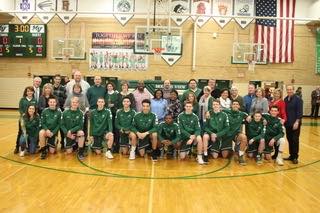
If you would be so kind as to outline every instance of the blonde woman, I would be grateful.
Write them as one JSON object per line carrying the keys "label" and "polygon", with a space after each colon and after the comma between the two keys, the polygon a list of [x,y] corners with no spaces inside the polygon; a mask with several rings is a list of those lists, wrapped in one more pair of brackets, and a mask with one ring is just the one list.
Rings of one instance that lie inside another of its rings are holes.
{"label": "blonde woman", "polygon": [[200,97],[199,102],[199,119],[202,127],[206,120],[206,112],[207,112],[212,109],[212,104],[214,99],[211,95],[211,88],[209,86],[205,86],[203,89],[203,93],[205,93]]}
{"label": "blonde woman", "polygon": [[[44,109],[48,107],[48,103],[49,97],[53,97],[58,98],[54,95],[53,94],[53,85],[51,83],[47,83],[43,86],[42,93],[39,98],[38,107],[39,114],[41,114]],[[57,108],[59,108],[59,104],[58,103]]]}

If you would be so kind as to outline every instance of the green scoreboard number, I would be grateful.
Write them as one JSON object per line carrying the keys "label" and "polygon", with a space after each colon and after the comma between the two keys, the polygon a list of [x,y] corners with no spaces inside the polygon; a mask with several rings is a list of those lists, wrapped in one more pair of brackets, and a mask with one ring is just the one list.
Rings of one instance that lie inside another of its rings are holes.
{"label": "green scoreboard number", "polygon": [[46,25],[41,25],[37,24],[33,25],[21,24],[2,24],[0,27],[0,57],[46,57]]}

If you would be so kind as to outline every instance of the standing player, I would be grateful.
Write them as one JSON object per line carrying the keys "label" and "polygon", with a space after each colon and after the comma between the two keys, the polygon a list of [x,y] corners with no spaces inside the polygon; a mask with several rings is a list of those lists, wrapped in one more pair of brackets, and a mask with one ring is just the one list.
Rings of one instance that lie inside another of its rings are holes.
{"label": "standing player", "polygon": [[273,146],[276,145],[278,146],[278,155],[276,159],[276,163],[281,166],[284,165],[282,157],[282,154],[284,150],[285,139],[284,138],[283,126],[281,122],[281,120],[278,116],[279,114],[279,110],[277,106],[272,106],[270,109],[270,114],[263,114],[263,116],[266,120],[267,121],[265,137],[265,143],[266,141],[265,147],[264,154],[265,152],[265,157],[267,160],[271,160],[271,154],[273,150]]}
{"label": "standing player", "polygon": [[264,140],[265,135],[265,131],[266,129],[263,123],[262,114],[259,112],[255,112],[253,115],[253,120],[252,120],[246,124],[246,134],[248,138],[248,144],[249,142],[248,151],[248,155],[251,159],[255,154],[256,156],[256,160],[257,164],[262,164],[262,154],[265,148],[265,138]]}
{"label": "standing player", "polygon": [[[208,146],[210,150],[214,159],[218,158],[219,153],[221,152],[223,157],[223,158],[227,158],[229,155],[232,149],[232,141],[228,140],[227,142],[225,139],[226,135],[229,130],[229,122],[226,113],[222,112],[220,102],[217,100],[213,100],[212,106],[213,110],[209,111],[210,116],[206,121],[205,125],[203,138],[204,156],[204,162],[208,164]],[[209,146],[209,140],[213,144]]]}
{"label": "standing player", "polygon": [[102,144],[103,140],[107,140],[107,150],[105,154],[108,159],[113,159],[113,156],[111,151],[114,139],[112,131],[113,131],[112,120],[112,115],[110,110],[106,108],[105,107],[105,102],[104,97],[100,97],[97,101],[97,109],[92,110],[90,117],[90,135],[91,139],[93,142],[92,147],[95,151],[96,154],[100,155],[103,148]]}
{"label": "standing player", "polygon": [[177,120],[181,131],[181,138],[180,159],[185,159],[190,150],[193,143],[197,144],[197,160],[200,165],[205,163],[204,162],[202,157],[203,143],[201,136],[201,130],[198,116],[196,115],[192,112],[193,108],[193,106],[191,102],[186,102],[184,107],[185,111],[180,114],[179,115]]}
{"label": "standing player", "polygon": [[165,121],[160,123],[158,127],[158,135],[160,143],[163,145],[164,149],[164,151],[167,151],[170,147],[173,152],[169,154],[174,154],[175,152],[175,150],[179,150],[181,144],[180,139],[180,129],[178,124],[174,122],[173,117],[171,114],[167,114],[165,117]]}
{"label": "standing player", "polygon": [[145,153],[145,149],[149,146],[149,142],[151,139],[152,149],[152,155],[151,157],[153,161],[157,161],[158,153],[158,148],[157,150],[158,145],[157,136],[156,130],[157,132],[157,125],[158,121],[156,115],[150,111],[151,106],[150,108],[151,103],[150,100],[146,99],[142,101],[142,112],[136,114],[134,117],[132,125],[132,132],[134,133],[133,138],[132,136],[133,141],[139,140],[138,145],[138,149],[141,156],[143,157]]}
{"label": "standing player", "polygon": [[243,133],[242,132],[242,126],[245,120],[248,116],[248,114],[244,112],[240,111],[241,107],[241,102],[237,100],[232,100],[231,110],[222,110],[227,114],[229,121],[229,126],[230,126],[229,130],[225,139],[227,141],[234,141],[235,143],[235,151],[238,155],[239,156],[238,160],[240,165],[246,165],[246,162],[244,157],[245,151],[247,147],[247,136]]}
{"label": "standing player", "polygon": [[73,149],[73,147],[77,141],[78,144],[78,149],[79,147],[78,155],[79,159],[83,159],[84,157],[84,143],[85,137],[84,139],[83,124],[84,121],[83,114],[79,108],[79,98],[74,96],[71,100],[71,107],[63,112],[61,124],[61,128],[63,131],[66,137],[66,142],[65,147],[68,154],[72,153]]}
{"label": "standing player", "polygon": [[40,153],[41,153],[40,157],[41,159],[45,159],[47,155],[47,149],[49,145],[49,152],[53,154],[56,150],[56,139],[58,132],[60,128],[61,116],[61,110],[57,108],[57,101],[55,97],[51,97],[48,99],[48,103],[49,107],[43,110],[42,114],[41,115],[41,129],[39,133],[39,137]]}
{"label": "standing player", "polygon": [[130,106],[131,106],[131,101],[129,97],[124,97],[122,102],[123,108],[118,110],[116,114],[115,123],[115,127],[119,130],[120,134],[120,142],[119,140],[121,150],[119,151],[123,154],[128,154],[129,140],[130,138],[131,143],[131,147],[129,159],[132,160],[136,159],[135,158],[136,142],[136,140],[131,139],[135,136],[134,133],[129,132],[131,131],[133,119],[136,113]]}

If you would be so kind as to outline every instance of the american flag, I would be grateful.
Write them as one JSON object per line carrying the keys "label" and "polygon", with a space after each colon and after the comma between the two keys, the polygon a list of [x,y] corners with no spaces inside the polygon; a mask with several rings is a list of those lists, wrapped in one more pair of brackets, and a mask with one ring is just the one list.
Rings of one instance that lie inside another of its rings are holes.
{"label": "american flag", "polygon": [[[270,63],[290,63],[294,61],[294,20],[275,20],[257,19],[255,29],[255,42],[264,44],[264,51],[260,54]],[[273,17],[295,17],[295,8],[296,0],[256,0],[256,16]]]}

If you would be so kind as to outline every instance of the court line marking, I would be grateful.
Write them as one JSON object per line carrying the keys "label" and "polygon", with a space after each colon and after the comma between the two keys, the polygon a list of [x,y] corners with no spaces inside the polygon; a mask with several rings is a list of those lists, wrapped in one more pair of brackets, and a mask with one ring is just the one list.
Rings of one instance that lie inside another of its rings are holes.
{"label": "court line marking", "polygon": [[153,208],[153,201],[154,185],[154,178],[155,168],[154,164],[155,164],[153,161],[151,170],[150,183],[149,195],[148,202],[148,213],[152,213],[153,211],[152,212]]}
{"label": "court line marking", "polygon": [[288,178],[290,182],[291,182],[303,191],[304,191],[304,193],[308,194],[314,199],[318,202],[320,202],[320,200],[315,196],[307,190],[301,186],[293,180],[292,179],[292,178],[287,175],[283,173],[282,175]]}
{"label": "court line marking", "polygon": [[10,134],[0,138],[0,142],[1,141],[8,138],[13,136],[17,134],[13,133],[11,134]]}
{"label": "court line marking", "polygon": [[315,151],[320,152],[320,150],[307,144],[303,143],[301,143],[301,145],[311,149]]}

